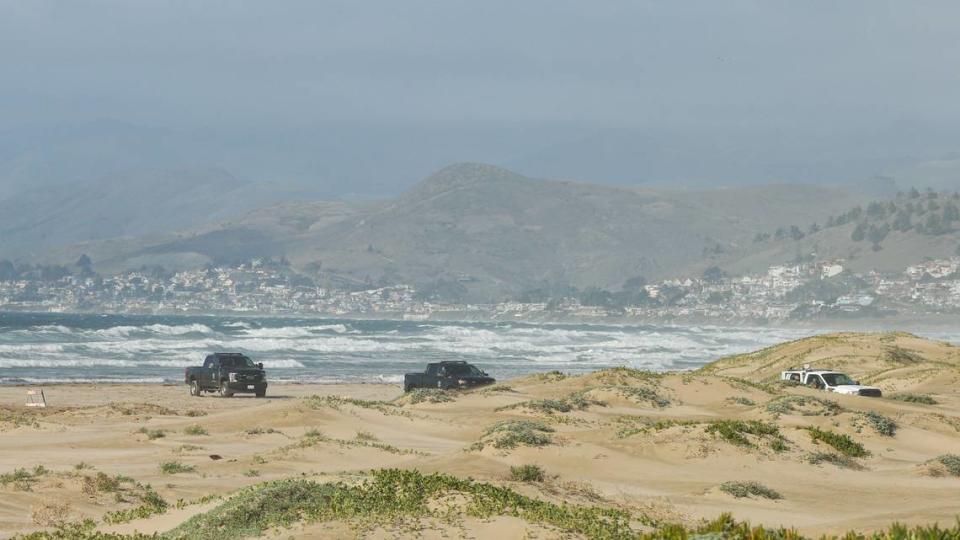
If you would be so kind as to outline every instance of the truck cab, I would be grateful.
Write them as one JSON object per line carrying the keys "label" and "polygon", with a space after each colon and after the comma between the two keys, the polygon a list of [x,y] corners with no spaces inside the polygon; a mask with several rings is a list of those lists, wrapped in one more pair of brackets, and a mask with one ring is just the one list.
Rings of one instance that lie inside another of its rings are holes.
{"label": "truck cab", "polygon": [[830,370],[812,369],[806,367],[801,369],[795,368],[781,372],[781,380],[788,381],[818,389],[846,395],[856,395],[870,397],[882,397],[882,392],[879,388],[861,385],[844,373]]}
{"label": "truck cab", "polygon": [[426,369],[423,373],[407,373],[404,377],[404,392],[417,388],[462,389],[495,383],[495,379],[491,377],[485,372],[474,366],[464,361],[445,361],[436,363],[428,363]]}

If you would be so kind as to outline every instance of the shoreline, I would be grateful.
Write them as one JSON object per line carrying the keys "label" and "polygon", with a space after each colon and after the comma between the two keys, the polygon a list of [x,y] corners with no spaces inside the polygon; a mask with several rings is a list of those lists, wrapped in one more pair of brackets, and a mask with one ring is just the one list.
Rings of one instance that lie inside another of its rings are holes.
{"label": "shoreline", "polygon": [[152,312],[148,313],[89,311],[45,311],[0,309],[0,315],[59,316],[92,316],[141,318],[189,318],[200,319],[223,318],[281,320],[299,319],[303,320],[333,322],[385,322],[467,324],[497,324],[512,323],[531,326],[548,326],[642,327],[685,328],[696,326],[737,329],[764,328],[792,330],[821,329],[825,332],[836,331],[886,331],[908,327],[933,330],[956,329],[956,320],[960,314],[936,314],[905,317],[874,317],[795,320],[772,320],[697,318],[679,319],[673,318],[599,317],[548,317],[544,318],[436,316],[419,319],[405,318],[403,313],[369,316],[360,313],[342,314],[296,313],[204,312]]}

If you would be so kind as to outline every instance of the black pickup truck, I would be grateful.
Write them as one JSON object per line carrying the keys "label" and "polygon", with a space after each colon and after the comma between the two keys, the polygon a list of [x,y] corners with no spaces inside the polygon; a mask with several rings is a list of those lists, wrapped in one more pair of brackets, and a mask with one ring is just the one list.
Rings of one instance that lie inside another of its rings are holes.
{"label": "black pickup truck", "polygon": [[253,393],[259,398],[265,397],[267,386],[266,374],[261,363],[255,364],[248,356],[238,353],[216,353],[207,356],[202,367],[189,367],[185,369],[185,381],[189,388],[191,396],[200,397],[203,392],[218,392],[221,397],[232,397],[234,393]]}
{"label": "black pickup truck", "polygon": [[404,377],[404,391],[407,392],[413,389],[420,388],[458,389],[475,387],[494,383],[495,379],[476,367],[464,361],[445,361],[437,363],[428,363],[425,373],[407,373]]}

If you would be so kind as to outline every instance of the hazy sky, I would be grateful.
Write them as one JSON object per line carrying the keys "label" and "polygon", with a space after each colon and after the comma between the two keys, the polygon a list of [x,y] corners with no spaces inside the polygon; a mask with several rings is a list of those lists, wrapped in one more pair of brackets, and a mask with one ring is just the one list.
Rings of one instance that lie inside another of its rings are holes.
{"label": "hazy sky", "polygon": [[[930,152],[948,152],[957,141],[960,109],[960,2],[952,1],[615,1],[396,1],[90,1],[0,0],[0,130],[27,124],[83,122],[101,118],[172,129],[277,130],[313,129],[326,124],[430,126],[454,130],[539,129],[554,125],[586,134],[609,128],[668,134],[680,138],[730,133],[763,139],[771,133],[798,132],[797,145],[864,136],[881,139],[890,147],[939,145]],[[525,153],[539,150],[534,144],[508,158],[523,162]]]}

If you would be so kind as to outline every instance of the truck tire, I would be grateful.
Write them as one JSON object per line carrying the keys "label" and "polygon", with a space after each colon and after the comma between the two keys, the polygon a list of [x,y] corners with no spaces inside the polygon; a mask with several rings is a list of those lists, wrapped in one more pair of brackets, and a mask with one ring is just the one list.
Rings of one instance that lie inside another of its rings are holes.
{"label": "truck tire", "polygon": [[190,395],[194,397],[201,397],[201,390],[198,383],[195,379],[190,381],[189,389]]}
{"label": "truck tire", "polygon": [[256,398],[264,398],[266,395],[266,390],[265,388],[261,390],[256,392],[255,394]]}
{"label": "truck tire", "polygon": [[219,389],[219,395],[222,397],[229,398],[233,396],[233,392],[229,388],[228,384],[225,382],[221,382]]}
{"label": "truck tire", "polygon": [[403,388],[404,393],[410,392],[412,389],[412,385],[404,381]]}

